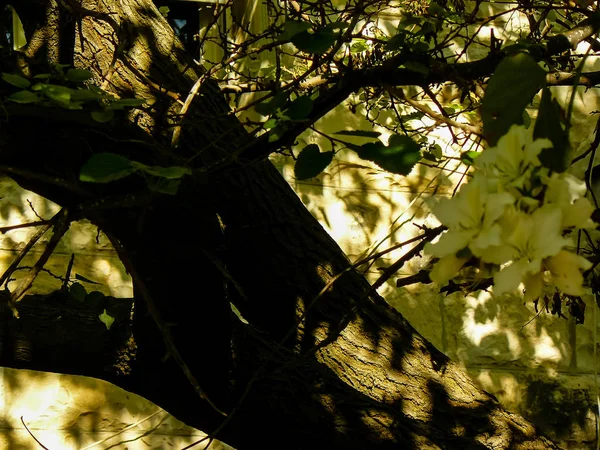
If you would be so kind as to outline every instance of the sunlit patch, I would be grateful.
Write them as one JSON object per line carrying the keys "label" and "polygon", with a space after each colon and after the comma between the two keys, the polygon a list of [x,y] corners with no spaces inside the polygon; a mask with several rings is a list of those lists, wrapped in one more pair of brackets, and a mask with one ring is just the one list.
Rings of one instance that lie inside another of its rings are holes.
{"label": "sunlit patch", "polygon": [[499,335],[503,336],[506,341],[507,348],[510,353],[512,358],[518,358],[522,352],[519,336],[511,329],[502,325],[496,314],[493,318],[487,318],[483,323],[477,314],[478,308],[486,308],[486,303],[492,301],[496,301],[492,294],[486,291],[479,291],[478,293],[470,295],[465,298],[466,305],[466,309],[463,315],[463,333],[466,339],[475,346],[480,346],[485,338]]}
{"label": "sunlit patch", "polygon": [[545,361],[554,362],[560,362],[562,359],[562,355],[560,351],[555,344],[553,339],[549,336],[547,330],[543,327],[538,337],[536,338],[535,353],[534,359],[540,363]]}
{"label": "sunlit patch", "polygon": [[463,331],[472,344],[479,346],[485,337],[498,333],[500,329],[498,318],[489,319],[484,323],[480,323],[475,320],[475,316],[476,308],[484,306],[486,302],[491,299],[491,295],[485,291],[480,291],[474,295],[470,295],[465,298],[467,308],[463,317]]}

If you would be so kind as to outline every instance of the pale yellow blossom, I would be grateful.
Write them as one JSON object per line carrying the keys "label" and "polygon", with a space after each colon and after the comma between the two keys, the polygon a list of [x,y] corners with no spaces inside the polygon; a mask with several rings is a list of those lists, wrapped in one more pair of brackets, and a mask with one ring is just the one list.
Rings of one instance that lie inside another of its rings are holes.
{"label": "pale yellow blossom", "polygon": [[584,281],[582,272],[590,268],[591,264],[588,260],[581,256],[566,250],[561,250],[560,252],[546,260],[545,265],[551,273],[554,284],[559,290],[568,295],[576,296],[580,296],[584,294],[583,281]]}

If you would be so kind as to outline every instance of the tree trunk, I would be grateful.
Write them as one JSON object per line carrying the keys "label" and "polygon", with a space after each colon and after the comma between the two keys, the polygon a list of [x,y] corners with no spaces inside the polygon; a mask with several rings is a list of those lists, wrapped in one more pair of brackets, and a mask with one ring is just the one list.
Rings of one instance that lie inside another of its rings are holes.
{"label": "tree trunk", "polygon": [[[418,448],[557,448],[520,416],[505,411],[494,397],[478,389],[458,367],[426,341],[353,270],[342,276],[313,306],[311,302],[330,280],[350,265],[341,250],[305,208],[285,181],[268,161],[234,170],[217,178],[187,177],[175,197],[147,193],[142,179],[133,177],[106,185],[89,185],[78,182],[78,169],[92,154],[111,150],[147,164],[170,165],[192,157],[196,168],[201,170],[248,143],[243,127],[227,113],[226,103],[212,83],[207,82],[188,113],[179,148],[171,152],[167,147],[172,116],[180,107],[173,97],[185,98],[197,74],[168,27],[149,0],[87,1],[83,6],[109,15],[121,24],[119,37],[107,19],[87,16],[82,21],[83,36],[76,36],[75,63],[110,77],[110,87],[122,96],[132,92],[149,100],[151,107],[130,116],[131,122],[101,127],[87,120],[81,112],[7,106],[9,121],[1,127],[0,166],[24,186],[95,222],[122,249],[127,267],[134,269],[135,305],[134,335],[139,351],[133,375],[112,381],[161,405],[184,422],[210,432],[223,422],[223,418],[197,396],[168,351],[148,311],[143,289],[147,289],[188,367],[216,406],[230,415],[217,437],[241,449],[263,447],[351,449]],[[26,0],[16,6],[27,30],[39,29],[41,20],[32,13],[46,6],[43,0]],[[230,312],[229,301],[235,303],[250,325],[242,325]],[[111,66],[116,39],[123,43],[123,52]],[[310,349],[328,337],[333,341],[313,354]]]}

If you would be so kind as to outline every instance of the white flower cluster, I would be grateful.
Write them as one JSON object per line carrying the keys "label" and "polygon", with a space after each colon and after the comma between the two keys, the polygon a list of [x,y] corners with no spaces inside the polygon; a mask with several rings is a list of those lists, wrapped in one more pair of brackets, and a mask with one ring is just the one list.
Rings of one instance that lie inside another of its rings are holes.
{"label": "white flower cluster", "polygon": [[586,190],[584,183],[569,173],[553,173],[542,165],[538,157],[541,151],[552,146],[548,139],[533,140],[531,132],[521,126],[512,126],[508,133],[499,140],[496,147],[486,149],[476,158],[474,175],[453,198],[441,200],[433,209],[433,213],[448,229],[436,243],[426,245],[425,252],[440,258],[430,273],[431,280],[444,285],[474,256],[494,273],[494,293],[498,295],[517,289],[520,283],[524,283],[526,300],[534,300],[540,297],[544,286],[548,281],[565,294],[579,296],[583,294],[583,271],[592,266],[586,259],[568,250],[572,243],[566,236],[569,231],[579,228],[592,228],[596,226],[590,218],[594,209],[590,201],[584,197]]}

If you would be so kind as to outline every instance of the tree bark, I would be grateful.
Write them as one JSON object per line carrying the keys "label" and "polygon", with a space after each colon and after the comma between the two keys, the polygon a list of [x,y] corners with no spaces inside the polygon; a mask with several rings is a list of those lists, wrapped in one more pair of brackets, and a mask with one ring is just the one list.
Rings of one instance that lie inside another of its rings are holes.
{"label": "tree bark", "polygon": [[[147,289],[185,362],[213,402],[230,415],[216,437],[241,449],[254,447],[299,449],[320,447],[332,449],[445,448],[556,448],[526,420],[503,409],[494,397],[478,389],[463,371],[419,335],[401,315],[389,307],[357,271],[346,272],[314,305],[310,305],[322,288],[349,265],[345,255],[301,203],[294,192],[268,161],[230,171],[217,178],[186,177],[176,196],[148,194],[142,179],[133,177],[106,185],[91,185],[78,182],[79,167],[93,154],[108,150],[148,164],[170,165],[192,158],[197,171],[207,167],[249,143],[242,125],[228,114],[227,106],[214,85],[207,81],[187,115],[179,148],[168,149],[173,114],[181,107],[174,98],[184,99],[198,74],[150,0],[84,1],[83,7],[109,16],[92,16],[80,9],[82,36],[75,37],[75,63],[98,73],[98,84],[110,77],[110,88],[121,95],[143,96],[151,104],[115,125],[97,126],[78,112],[7,106],[9,117],[0,130],[0,166],[24,186],[95,222],[121,249],[127,267],[134,269],[135,305],[134,335],[139,351],[133,374],[123,378],[102,376],[161,405],[184,422],[209,432],[223,424],[223,418],[196,395],[165,345],[147,307],[143,291]],[[27,0],[19,12],[27,29],[39,29],[40,19],[27,21],[27,15],[46,6],[43,0]],[[231,314],[229,301],[235,304],[250,324],[244,325]],[[313,354],[310,349],[328,337],[333,341]],[[123,44],[115,59],[116,42]],[[106,17],[119,24],[117,31]],[[339,331],[340,322],[349,322]]]}

